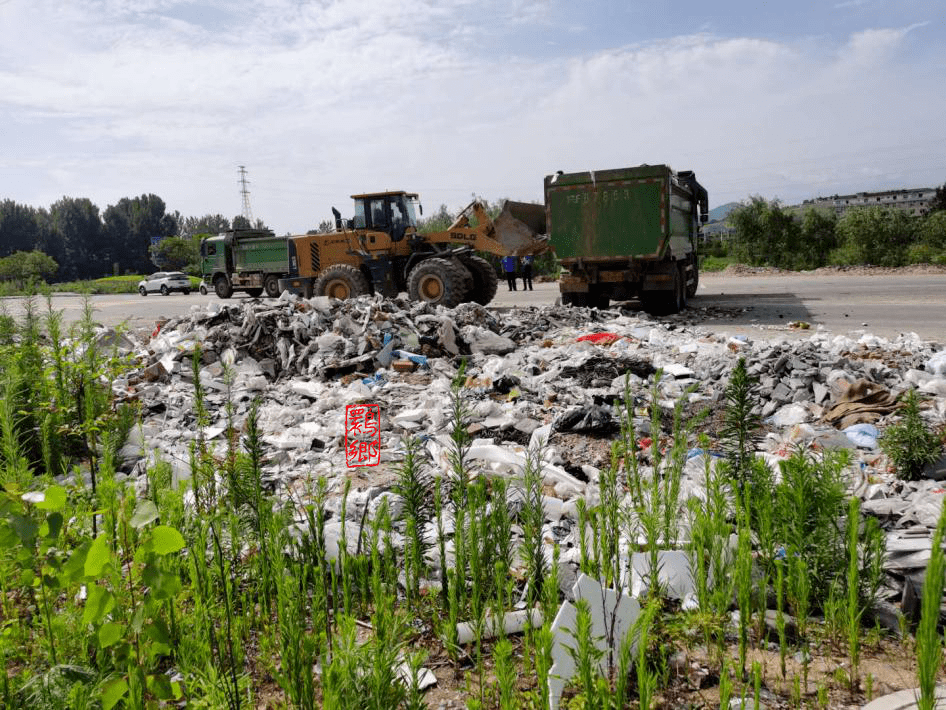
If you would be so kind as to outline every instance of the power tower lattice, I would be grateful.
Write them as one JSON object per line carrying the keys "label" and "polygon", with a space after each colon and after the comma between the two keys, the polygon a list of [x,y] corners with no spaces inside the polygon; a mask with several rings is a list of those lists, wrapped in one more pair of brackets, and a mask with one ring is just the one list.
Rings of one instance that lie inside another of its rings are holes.
{"label": "power tower lattice", "polygon": [[248,183],[245,166],[241,165],[238,166],[239,172],[239,182],[241,186],[242,204],[242,214],[252,228],[253,222],[253,217],[249,197]]}

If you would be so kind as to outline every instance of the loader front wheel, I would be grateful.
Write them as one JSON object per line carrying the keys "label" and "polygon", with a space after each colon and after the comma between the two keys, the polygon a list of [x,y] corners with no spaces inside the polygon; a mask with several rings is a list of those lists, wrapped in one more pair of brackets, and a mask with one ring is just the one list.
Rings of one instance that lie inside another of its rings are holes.
{"label": "loader front wheel", "polygon": [[354,267],[346,264],[336,264],[325,269],[316,280],[313,289],[315,296],[325,296],[340,299],[352,298],[369,293],[370,287],[365,275]]}
{"label": "loader front wheel", "polygon": [[462,265],[446,259],[434,257],[426,259],[413,268],[408,279],[408,292],[411,299],[449,307],[454,307],[462,302],[467,290],[467,284],[466,280],[469,273]]}
{"label": "loader front wheel", "polygon": [[498,288],[498,277],[494,268],[486,259],[475,255],[472,255],[461,260],[471,274],[474,282],[466,299],[485,306],[494,298]]}

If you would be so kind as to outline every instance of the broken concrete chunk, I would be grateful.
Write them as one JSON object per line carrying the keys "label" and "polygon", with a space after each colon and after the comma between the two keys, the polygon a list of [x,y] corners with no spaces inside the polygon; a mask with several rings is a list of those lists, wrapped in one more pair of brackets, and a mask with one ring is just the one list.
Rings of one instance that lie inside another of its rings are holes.
{"label": "broken concrete chunk", "polygon": [[[501,635],[508,635],[521,633],[529,626],[535,628],[542,627],[543,619],[541,611],[537,609],[525,609],[507,612],[500,619],[492,615],[487,615],[483,623],[481,640],[489,639]],[[457,639],[460,644],[468,644],[476,639],[476,625],[472,622],[462,622],[457,624]]]}
{"label": "broken concrete chunk", "polygon": [[[617,658],[625,636],[630,632],[640,613],[640,604],[625,593],[619,594],[611,589],[603,588],[600,583],[581,573],[572,590],[575,599],[584,599],[590,607],[593,639],[596,647],[604,653],[598,664],[601,671],[606,671],[608,649]],[[568,650],[578,648],[573,633],[576,628],[577,610],[573,603],[565,601],[561,606],[552,625],[554,637],[552,652],[553,664],[548,676],[550,710],[557,710],[565,684],[571,679],[576,671],[574,660]]]}

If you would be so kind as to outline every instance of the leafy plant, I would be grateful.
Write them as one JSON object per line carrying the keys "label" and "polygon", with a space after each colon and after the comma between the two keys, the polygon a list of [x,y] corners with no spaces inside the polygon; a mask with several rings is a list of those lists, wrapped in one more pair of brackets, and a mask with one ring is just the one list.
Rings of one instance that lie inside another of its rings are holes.
{"label": "leafy plant", "polygon": [[933,710],[937,703],[935,698],[936,678],[943,661],[943,641],[938,632],[938,625],[946,571],[946,557],[942,548],[944,535],[946,531],[946,507],[941,512],[932,540],[931,557],[927,567],[923,588],[921,607],[921,616],[916,635],[917,669],[920,693],[918,704],[919,710]]}
{"label": "leafy plant", "polygon": [[920,414],[918,398],[915,391],[911,389],[903,397],[902,419],[889,427],[880,438],[879,443],[882,449],[892,461],[899,477],[908,480],[917,480],[922,474],[926,466],[936,461],[942,453],[943,445],[940,436],[930,430]]}
{"label": "leafy plant", "polygon": [[732,474],[742,487],[749,474],[755,451],[753,436],[760,423],[760,417],[755,411],[756,404],[751,392],[754,381],[747,372],[744,358],[740,357],[734,367],[724,393],[726,401],[721,436],[724,450],[730,463]]}

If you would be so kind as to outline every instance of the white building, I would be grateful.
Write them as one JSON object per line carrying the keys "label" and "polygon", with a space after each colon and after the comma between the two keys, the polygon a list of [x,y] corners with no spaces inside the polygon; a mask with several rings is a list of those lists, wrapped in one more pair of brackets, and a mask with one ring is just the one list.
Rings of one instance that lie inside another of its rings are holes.
{"label": "white building", "polygon": [[836,195],[829,197],[820,197],[804,201],[801,207],[832,207],[839,217],[850,208],[859,207],[875,207],[894,208],[906,211],[912,215],[922,215],[927,211],[931,202],[935,195],[936,188],[922,188],[891,190],[879,192],[863,192],[847,195]]}

